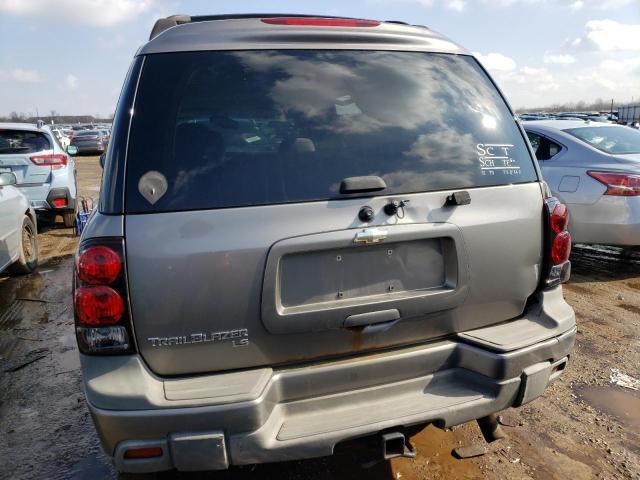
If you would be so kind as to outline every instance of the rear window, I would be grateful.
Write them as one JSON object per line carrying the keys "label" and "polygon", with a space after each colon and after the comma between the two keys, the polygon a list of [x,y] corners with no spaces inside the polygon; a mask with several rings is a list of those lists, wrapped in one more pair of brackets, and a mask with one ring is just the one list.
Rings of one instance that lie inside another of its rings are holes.
{"label": "rear window", "polygon": [[640,153],[640,132],[631,128],[616,126],[609,126],[605,127],[583,127],[563,130],[595,148],[609,154],[635,154]]}
{"label": "rear window", "polygon": [[39,132],[18,130],[0,129],[0,154],[14,154],[18,153],[22,154],[38,152],[51,149],[52,147],[50,140],[45,134]]}
{"label": "rear window", "polygon": [[127,163],[126,206],[128,212],[171,211],[271,204],[343,198],[338,189],[344,177],[379,175],[387,185],[384,195],[537,181],[534,165],[516,123],[496,89],[472,57],[442,54],[363,51],[306,51],[302,50],[172,53],[146,56],[136,98]]}
{"label": "rear window", "polygon": [[92,131],[86,130],[85,131],[81,131],[76,134],[76,137],[91,136],[96,136],[100,135],[100,132],[96,131]]}

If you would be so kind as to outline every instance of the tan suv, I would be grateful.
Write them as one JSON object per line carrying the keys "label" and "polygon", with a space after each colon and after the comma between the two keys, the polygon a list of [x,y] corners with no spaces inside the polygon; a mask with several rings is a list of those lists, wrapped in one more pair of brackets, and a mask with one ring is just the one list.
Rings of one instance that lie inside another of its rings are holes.
{"label": "tan suv", "polygon": [[157,21],[151,40],[138,51],[124,84],[106,157],[100,205],[83,232],[75,273],[75,315],[87,401],[105,449],[119,470],[129,472],[224,469],[231,465],[329,456],[343,442],[379,438],[379,458],[415,454],[405,435],[427,424],[449,427],[536,399],[565,367],[576,335],[574,312],[564,301],[560,284],[569,277],[567,209],[548,194],[525,135],[498,89],[471,53],[425,27],[347,18],[263,15],[213,17],[173,17]]}

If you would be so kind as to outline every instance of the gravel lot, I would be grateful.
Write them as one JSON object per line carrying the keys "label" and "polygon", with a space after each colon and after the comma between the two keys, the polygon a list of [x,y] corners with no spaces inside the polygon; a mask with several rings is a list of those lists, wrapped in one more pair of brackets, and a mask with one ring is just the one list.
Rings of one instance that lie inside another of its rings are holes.
{"label": "gravel lot", "polygon": [[[640,258],[623,258],[617,249],[584,248],[574,249],[572,281],[565,288],[565,296],[576,310],[578,321],[577,344],[566,372],[542,397],[520,409],[502,412],[508,438],[490,444],[487,455],[465,460],[455,459],[450,452],[457,446],[481,443],[480,431],[474,422],[445,432],[430,426],[412,438],[420,453],[415,459],[398,459],[363,470],[357,457],[346,456],[233,469],[213,475],[167,473],[143,478],[335,479],[340,478],[405,479],[442,478],[536,479],[629,478],[640,479],[640,392],[611,383],[612,369],[640,379]],[[71,297],[72,254],[78,242],[71,230],[58,226],[41,225],[40,244],[41,266],[38,272],[28,277],[12,278],[0,275],[0,478],[22,479],[119,478],[102,452],[83,398],[73,324]],[[97,157],[77,157],[80,195],[96,198],[101,174]]]}

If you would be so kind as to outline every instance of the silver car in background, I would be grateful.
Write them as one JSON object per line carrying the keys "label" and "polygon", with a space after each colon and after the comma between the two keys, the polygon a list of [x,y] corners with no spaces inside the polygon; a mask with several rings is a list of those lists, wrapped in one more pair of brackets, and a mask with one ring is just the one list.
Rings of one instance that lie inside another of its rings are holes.
{"label": "silver car in background", "polygon": [[640,246],[640,132],[624,126],[585,121],[550,120],[528,122],[523,124],[541,167],[544,178],[555,196],[568,206],[570,213],[569,229],[574,243],[599,244],[619,246],[629,250]]}
{"label": "silver car in background", "polygon": [[38,214],[52,216],[61,215],[65,226],[70,227],[74,226],[76,211],[76,171],[74,161],[61,145],[50,127],[39,122],[38,125],[23,123],[0,123],[0,173],[11,172],[15,174],[18,188],[27,198]]}
{"label": "silver car in background", "polygon": [[36,215],[25,196],[15,187],[16,181],[16,175],[10,172],[0,173],[0,273],[6,269],[13,274],[24,274],[32,272],[37,266],[38,262]]}

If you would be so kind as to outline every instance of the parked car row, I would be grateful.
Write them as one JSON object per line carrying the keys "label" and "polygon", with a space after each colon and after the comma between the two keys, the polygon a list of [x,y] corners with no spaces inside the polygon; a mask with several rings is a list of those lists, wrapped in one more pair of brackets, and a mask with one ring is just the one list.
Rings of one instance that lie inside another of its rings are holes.
{"label": "parked car row", "polygon": [[86,153],[98,154],[104,152],[109,142],[111,131],[111,125],[99,124],[86,124],[82,125],[56,125],[51,127],[51,131],[56,137],[61,146],[67,151],[70,146],[76,147],[70,151],[71,154]]}
{"label": "parked car row", "polygon": [[536,113],[524,113],[518,114],[518,118],[522,121],[549,120],[585,120],[604,123],[616,123],[618,119],[614,113],[600,112],[555,112],[551,113],[540,112]]}

